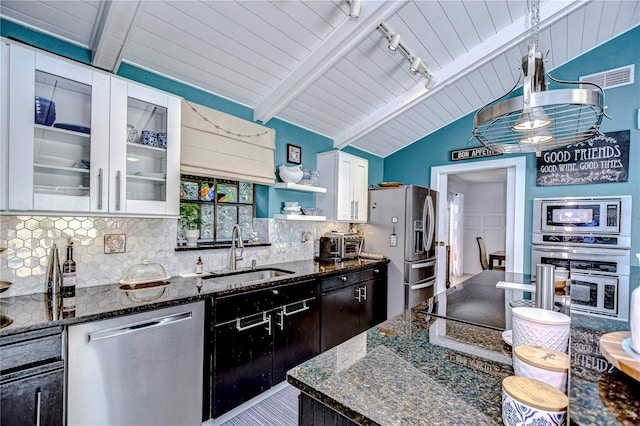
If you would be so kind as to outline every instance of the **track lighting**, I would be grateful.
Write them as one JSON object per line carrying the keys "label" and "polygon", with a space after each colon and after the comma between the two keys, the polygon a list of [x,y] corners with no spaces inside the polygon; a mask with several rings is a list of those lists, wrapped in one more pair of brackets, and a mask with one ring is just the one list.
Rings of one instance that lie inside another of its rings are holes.
{"label": "track lighting", "polygon": [[348,0],[349,2],[350,9],[349,10],[349,17],[352,19],[358,19],[361,11],[361,0]]}
{"label": "track lighting", "polygon": [[400,34],[396,33],[391,37],[388,48],[392,51],[396,51],[398,48],[400,44],[401,37]]}
{"label": "track lighting", "polygon": [[415,73],[416,72],[418,71],[422,62],[422,59],[416,56],[413,60],[410,67],[410,71]]}
{"label": "track lighting", "polygon": [[434,76],[430,74],[429,74],[427,83],[426,83],[425,87],[427,90],[431,90],[434,86],[436,82],[436,80]]}
{"label": "track lighting", "polygon": [[400,33],[393,33],[389,27],[385,23],[381,23],[378,28],[385,36],[385,37],[389,42],[388,48],[392,51],[400,51],[410,63],[410,71],[413,73],[418,73],[424,75],[428,80],[425,86],[426,90],[431,90],[435,84],[436,80],[430,72],[427,63],[419,57],[411,52],[401,41]]}

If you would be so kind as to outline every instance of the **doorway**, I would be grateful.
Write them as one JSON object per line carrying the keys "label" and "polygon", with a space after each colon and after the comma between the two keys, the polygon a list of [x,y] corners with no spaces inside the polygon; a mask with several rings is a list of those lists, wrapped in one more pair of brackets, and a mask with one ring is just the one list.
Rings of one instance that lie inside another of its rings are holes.
{"label": "doorway", "polygon": [[[504,237],[506,258],[505,267],[508,272],[523,273],[524,257],[524,226],[525,192],[526,156],[518,157],[432,167],[430,187],[438,191],[437,209],[439,218],[447,218],[447,195],[449,191],[449,177],[467,173],[489,173],[500,170],[506,170],[506,175]],[[447,250],[448,232],[447,220],[438,220],[436,236],[438,243],[437,281],[436,292],[443,292],[446,288],[447,266]]]}

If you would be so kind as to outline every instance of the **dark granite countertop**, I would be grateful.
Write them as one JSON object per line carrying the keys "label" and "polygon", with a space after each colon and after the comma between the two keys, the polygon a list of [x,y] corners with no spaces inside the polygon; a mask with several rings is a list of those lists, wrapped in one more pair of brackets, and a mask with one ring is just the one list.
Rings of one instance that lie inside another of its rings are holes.
{"label": "dark granite countertop", "polygon": [[0,298],[0,314],[9,319],[10,323],[0,330],[0,337],[11,334],[23,332],[56,325],[68,325],[76,323],[103,319],[173,305],[193,302],[213,296],[227,295],[285,284],[305,279],[345,272],[353,272],[378,264],[388,263],[388,260],[353,259],[340,262],[318,262],[310,260],[281,263],[269,265],[261,265],[255,269],[277,268],[293,272],[293,274],[276,277],[261,283],[250,283],[246,284],[236,283],[220,285],[210,282],[205,278],[229,274],[223,272],[216,274],[205,274],[193,277],[173,277],[168,280],[168,284],[133,292],[126,292],[120,289],[120,284],[96,286],[76,289],[75,302],[76,308],[73,317],[61,319],[56,315],[60,301],[59,296],[52,298],[44,294],[36,294],[4,298]]}
{"label": "dark granite countertop", "polygon": [[[503,272],[490,271],[464,283],[463,287],[450,290],[447,295],[439,295],[323,353],[288,372],[288,381],[307,394],[356,422],[365,425],[501,424],[501,383],[503,378],[513,374],[511,363],[511,348],[501,340],[505,322],[505,304],[509,303],[504,290],[494,288],[498,281],[527,282],[528,276],[510,276],[506,280]],[[571,312],[572,324],[570,355],[572,363],[569,390],[571,423],[583,425],[640,424],[640,384],[612,367],[601,355],[598,348],[599,337],[602,333],[629,329],[628,322]],[[467,300],[472,311],[485,303],[481,315],[470,314],[460,306]],[[494,304],[488,312],[486,303]]]}

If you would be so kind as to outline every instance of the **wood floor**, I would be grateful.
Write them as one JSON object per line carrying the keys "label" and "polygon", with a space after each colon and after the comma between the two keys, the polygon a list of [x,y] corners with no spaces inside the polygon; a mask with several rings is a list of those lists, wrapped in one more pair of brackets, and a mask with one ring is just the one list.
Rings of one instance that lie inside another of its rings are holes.
{"label": "wood floor", "polygon": [[202,424],[205,426],[294,426],[298,426],[298,396],[300,391],[287,383],[282,389],[264,399],[236,414],[232,418],[227,419],[228,416],[223,416],[216,421],[210,420]]}

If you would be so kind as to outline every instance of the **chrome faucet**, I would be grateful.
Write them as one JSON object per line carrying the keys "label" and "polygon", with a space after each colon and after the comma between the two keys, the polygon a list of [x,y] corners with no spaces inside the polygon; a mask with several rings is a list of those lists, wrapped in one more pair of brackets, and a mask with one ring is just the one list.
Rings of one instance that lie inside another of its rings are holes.
{"label": "chrome faucet", "polygon": [[[232,271],[236,270],[236,265],[237,261],[243,259],[243,251],[244,245],[242,237],[242,232],[240,227],[237,223],[233,228],[231,238],[231,246],[229,255],[229,259],[228,270]],[[237,255],[237,248],[240,248],[240,255]],[[237,240],[237,246],[235,245]]]}

